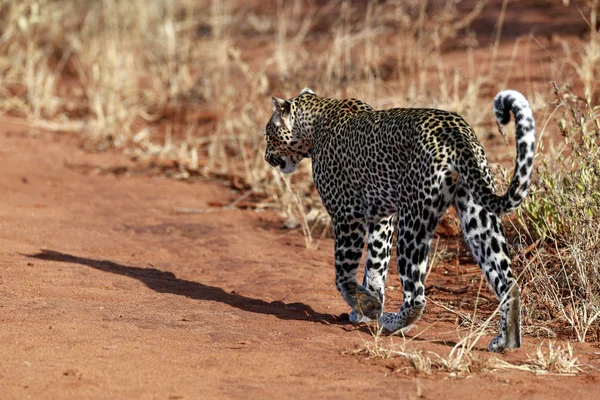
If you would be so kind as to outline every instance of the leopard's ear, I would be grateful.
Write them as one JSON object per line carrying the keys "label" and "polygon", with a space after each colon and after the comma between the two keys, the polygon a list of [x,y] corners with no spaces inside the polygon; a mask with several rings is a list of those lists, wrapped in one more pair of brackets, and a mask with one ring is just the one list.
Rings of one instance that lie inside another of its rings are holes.
{"label": "leopard's ear", "polygon": [[314,91],[310,88],[309,87],[305,87],[300,93],[299,95],[307,94],[316,95]]}
{"label": "leopard's ear", "polygon": [[290,113],[291,107],[291,103],[288,101],[275,97],[272,98],[273,113],[277,114],[280,117],[285,117],[289,115]]}
{"label": "leopard's ear", "polygon": [[291,102],[275,97],[272,98],[273,112],[273,118],[276,125],[281,126],[282,123],[286,128],[291,130]]}

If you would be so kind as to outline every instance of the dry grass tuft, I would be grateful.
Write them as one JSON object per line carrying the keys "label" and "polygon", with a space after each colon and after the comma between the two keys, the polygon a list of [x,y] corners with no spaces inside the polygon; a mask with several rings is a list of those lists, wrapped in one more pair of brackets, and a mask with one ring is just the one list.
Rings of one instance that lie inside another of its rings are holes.
{"label": "dry grass tuft", "polygon": [[[529,356],[524,362],[509,362],[491,354],[474,350],[472,346],[464,345],[464,338],[445,356],[430,351],[425,352],[417,348],[410,348],[411,341],[402,336],[402,342],[395,342],[393,337],[383,337],[378,334],[372,334],[372,340],[365,341],[362,347],[346,351],[346,355],[364,356],[370,359],[402,359],[407,361],[410,368],[415,372],[419,374],[429,375],[437,373],[444,373],[451,377],[465,377],[480,373],[503,370],[518,370],[538,374],[576,375],[583,372],[583,367],[579,362],[570,343],[563,347],[549,340],[547,348],[543,350],[543,343],[538,347],[534,356]],[[471,335],[470,339],[476,337]]]}
{"label": "dry grass tuft", "polygon": [[546,351],[543,351],[541,346],[537,348],[535,356],[529,358],[528,362],[536,372],[545,372],[563,374],[575,374],[581,372],[581,368],[577,359],[574,355],[573,349],[570,343],[567,343],[566,347],[556,346],[556,348],[552,341],[548,341],[548,347]]}

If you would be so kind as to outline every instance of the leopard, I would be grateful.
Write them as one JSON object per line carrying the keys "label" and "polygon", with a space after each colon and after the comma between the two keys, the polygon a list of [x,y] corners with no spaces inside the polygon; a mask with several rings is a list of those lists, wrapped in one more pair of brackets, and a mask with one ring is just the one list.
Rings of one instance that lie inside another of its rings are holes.
{"label": "leopard", "polygon": [[[505,193],[498,195],[485,152],[474,130],[458,113],[432,108],[397,108],[378,110],[357,98],[341,99],[321,97],[308,87],[291,99],[272,98],[272,115],[266,126],[266,162],[286,175],[295,171],[305,157],[311,160],[314,185],[331,220],[334,240],[335,286],[351,309],[349,321],[356,324],[375,322],[385,332],[395,333],[409,330],[424,312],[426,303],[425,287],[431,243],[436,229],[447,209],[454,205],[458,215],[463,238],[499,303],[500,333],[489,342],[488,351],[497,352],[521,347],[521,319],[520,288],[512,270],[508,242],[502,226],[502,216],[518,208],[527,195],[532,177],[535,142],[535,123],[531,107],[525,96],[514,90],[502,90],[493,99],[493,111],[500,133],[506,135],[504,129],[514,115],[516,140],[515,168]],[[386,282],[395,234],[396,259],[404,300],[398,312],[384,312]],[[364,276],[361,284],[356,280],[365,250]]]}

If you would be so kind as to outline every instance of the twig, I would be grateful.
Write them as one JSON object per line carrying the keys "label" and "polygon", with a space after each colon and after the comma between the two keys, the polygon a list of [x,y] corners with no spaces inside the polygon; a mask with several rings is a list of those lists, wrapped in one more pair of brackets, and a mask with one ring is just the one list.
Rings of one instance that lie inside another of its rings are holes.
{"label": "twig", "polygon": [[254,192],[253,190],[249,190],[243,194],[235,200],[229,204],[221,207],[200,209],[177,207],[173,210],[178,213],[195,214],[215,213],[227,210],[235,209],[238,203],[250,196]]}
{"label": "twig", "polygon": [[453,294],[462,294],[466,293],[469,289],[468,285],[464,287],[459,289],[452,289],[441,286],[435,285],[431,285],[426,288],[426,291],[433,289],[439,290],[445,292]]}

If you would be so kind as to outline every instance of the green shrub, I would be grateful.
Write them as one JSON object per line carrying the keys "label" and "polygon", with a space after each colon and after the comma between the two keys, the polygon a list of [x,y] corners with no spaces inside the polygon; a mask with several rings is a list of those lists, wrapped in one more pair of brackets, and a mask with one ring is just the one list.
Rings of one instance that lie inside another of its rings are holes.
{"label": "green shrub", "polygon": [[600,317],[600,232],[598,225],[600,221],[600,106],[592,106],[591,97],[586,90],[586,99],[563,93],[555,86],[556,101],[555,106],[563,113],[557,124],[564,139],[554,156],[544,160],[538,170],[538,175],[529,196],[519,212],[520,223],[530,232],[530,237],[540,244],[527,256],[522,254],[526,266],[524,270],[525,298],[531,311],[528,315],[530,319],[539,321],[558,318],[566,321],[580,341],[584,341],[590,330],[598,333],[598,325],[593,323]]}

